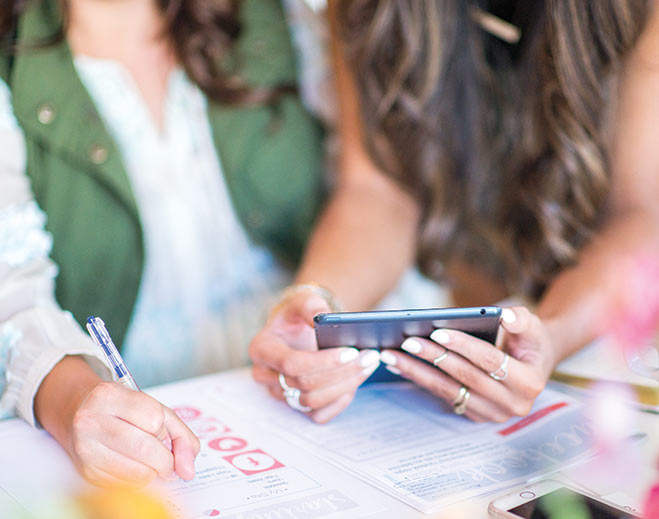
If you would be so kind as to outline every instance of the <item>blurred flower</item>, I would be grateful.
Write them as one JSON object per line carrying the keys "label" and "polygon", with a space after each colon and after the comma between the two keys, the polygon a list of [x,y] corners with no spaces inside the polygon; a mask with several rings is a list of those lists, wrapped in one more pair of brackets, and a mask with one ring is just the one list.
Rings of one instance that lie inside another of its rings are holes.
{"label": "blurred flower", "polygon": [[621,261],[620,291],[619,289],[620,303],[613,310],[608,320],[608,332],[619,346],[623,348],[627,356],[637,353],[639,347],[646,345],[657,334],[659,322],[659,257],[647,254],[643,254]]}
{"label": "blurred flower", "polygon": [[659,481],[650,491],[647,496],[645,501],[643,515],[644,519],[659,519]]}
{"label": "blurred flower", "polygon": [[102,489],[96,489],[78,497],[77,502],[81,509],[83,519],[174,519],[172,513],[160,498],[143,490],[137,490],[121,486]]}

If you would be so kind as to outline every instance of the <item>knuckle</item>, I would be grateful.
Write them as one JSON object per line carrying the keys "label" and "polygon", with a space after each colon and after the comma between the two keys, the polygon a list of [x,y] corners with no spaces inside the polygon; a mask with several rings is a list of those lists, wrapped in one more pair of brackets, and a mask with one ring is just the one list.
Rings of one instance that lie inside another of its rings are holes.
{"label": "knuckle", "polygon": [[261,383],[265,382],[265,374],[264,369],[260,366],[256,364],[252,364],[251,370],[252,378],[257,382]]}
{"label": "knuckle", "polygon": [[201,448],[201,443],[198,437],[191,433],[191,436],[193,445],[193,449],[195,453],[195,455],[199,453]]}
{"label": "knuckle", "polygon": [[73,451],[76,457],[82,461],[86,460],[90,457],[90,453],[89,442],[84,440],[81,436],[75,435],[73,439],[72,446]]}
{"label": "knuckle", "polygon": [[111,382],[103,382],[96,385],[90,392],[88,398],[88,402],[92,405],[102,404],[115,397],[117,389],[118,389],[117,385]]}
{"label": "knuckle", "polygon": [[533,401],[540,394],[545,386],[537,381],[533,381],[526,384],[524,389],[524,393],[527,397]]}
{"label": "knuckle", "polygon": [[152,469],[146,466],[142,466],[137,469],[133,476],[133,481],[135,485],[142,487],[147,485],[157,477],[157,473]]}
{"label": "knuckle", "polygon": [[165,415],[162,407],[159,403],[157,406],[153,406],[146,414],[144,421],[144,426],[146,431],[153,434],[158,433],[163,427],[165,420]]}
{"label": "knuckle", "polygon": [[305,406],[311,407],[312,409],[316,409],[321,407],[323,403],[321,396],[316,393],[313,392],[309,393],[302,393],[300,397],[300,403]]}
{"label": "knuckle", "polygon": [[294,387],[296,387],[303,392],[310,392],[316,389],[316,383],[313,377],[307,376],[303,376],[298,378],[294,381]]}
{"label": "knuckle", "polygon": [[260,358],[260,353],[264,340],[263,336],[263,332],[259,332],[250,342],[248,349],[248,354],[251,360],[255,362]]}
{"label": "knuckle", "polygon": [[281,365],[281,371],[287,375],[296,376],[300,375],[300,368],[298,360],[294,355],[288,355],[282,360]]}
{"label": "knuckle", "polygon": [[465,366],[458,366],[455,371],[456,378],[466,386],[471,388],[475,381],[475,377],[473,371]]}
{"label": "knuckle", "polygon": [[[451,395],[448,386],[441,378],[437,377],[437,379],[430,384],[428,388],[431,392],[439,397],[444,399],[450,403],[454,397],[454,395]],[[457,389],[456,392],[457,395]]]}
{"label": "knuckle", "polygon": [[75,436],[90,430],[95,424],[95,418],[94,414],[85,408],[80,408],[75,414],[72,421],[72,425]]}
{"label": "knuckle", "polygon": [[493,372],[501,366],[502,362],[501,355],[500,351],[494,348],[487,349],[487,353],[484,358],[484,362],[488,371]]}

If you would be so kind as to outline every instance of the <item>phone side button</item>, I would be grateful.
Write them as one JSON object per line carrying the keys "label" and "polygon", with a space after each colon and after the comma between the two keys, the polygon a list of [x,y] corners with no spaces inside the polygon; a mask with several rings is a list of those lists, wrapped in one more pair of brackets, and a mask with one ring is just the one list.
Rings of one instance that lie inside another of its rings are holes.
{"label": "phone side button", "polygon": [[525,499],[531,499],[536,497],[536,495],[534,492],[528,491],[524,491],[519,494],[520,496],[521,497]]}
{"label": "phone side button", "polygon": [[325,321],[328,322],[340,322],[342,318],[338,317],[327,316],[326,318],[325,316]]}

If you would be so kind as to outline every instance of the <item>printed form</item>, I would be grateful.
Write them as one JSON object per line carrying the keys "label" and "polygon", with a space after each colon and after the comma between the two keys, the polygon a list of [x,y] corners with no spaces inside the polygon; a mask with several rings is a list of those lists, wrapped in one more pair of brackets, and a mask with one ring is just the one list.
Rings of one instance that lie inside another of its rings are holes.
{"label": "printed form", "polygon": [[355,518],[378,515],[387,509],[380,492],[359,480],[347,475],[308,451],[271,434],[268,429],[259,427],[259,410],[255,408],[246,416],[237,415],[224,406],[218,393],[205,390],[206,386],[197,382],[187,385],[164,386],[149,393],[171,406],[201,440],[201,450],[195,463],[196,477],[190,482],[179,481],[167,486],[167,494],[180,517],[191,519],[213,517],[236,519],[300,519],[328,517]]}
{"label": "printed form", "polygon": [[[352,474],[425,513],[430,513],[453,503],[494,492],[565,467],[592,454],[591,443],[592,431],[590,425],[582,419],[582,406],[574,398],[547,388],[537,400],[528,417],[513,419],[504,424],[477,424],[452,413],[437,399],[408,383],[388,383],[362,387],[350,407],[329,424],[317,425],[306,417],[264,398],[260,406],[266,414],[264,423],[295,444],[303,445]],[[220,388],[241,388],[244,395],[251,390],[232,373],[236,379],[227,384],[222,381]],[[249,399],[254,405],[258,398],[252,389]]]}
{"label": "printed form", "polygon": [[[196,463],[197,476],[190,482],[159,483],[157,492],[166,495],[178,517],[196,519],[215,517],[238,519],[300,519],[382,517],[400,517],[401,501],[427,514],[459,501],[490,493],[564,467],[590,454],[591,428],[581,420],[581,405],[571,397],[548,389],[541,395],[529,416],[502,424],[475,424],[448,411],[437,399],[407,383],[384,384],[362,387],[352,405],[331,423],[321,426],[276,400],[252,381],[247,369],[159,387],[147,392],[172,407],[200,438],[202,447]],[[7,515],[8,506],[38,518],[68,496],[78,495],[87,488],[60,447],[43,431],[35,430],[17,419],[0,423],[0,517],[16,517],[18,513]]]}

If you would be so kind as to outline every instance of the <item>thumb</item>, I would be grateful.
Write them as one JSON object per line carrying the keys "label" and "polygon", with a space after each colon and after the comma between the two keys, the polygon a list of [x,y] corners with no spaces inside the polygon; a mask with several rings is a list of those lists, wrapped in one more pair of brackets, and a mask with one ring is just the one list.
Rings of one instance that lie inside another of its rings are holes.
{"label": "thumb", "polygon": [[332,312],[329,303],[321,296],[310,291],[308,292],[304,292],[291,297],[289,311],[299,319],[312,328],[314,325],[313,317],[320,313],[325,313]]}

